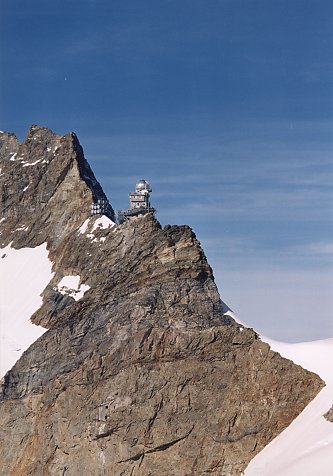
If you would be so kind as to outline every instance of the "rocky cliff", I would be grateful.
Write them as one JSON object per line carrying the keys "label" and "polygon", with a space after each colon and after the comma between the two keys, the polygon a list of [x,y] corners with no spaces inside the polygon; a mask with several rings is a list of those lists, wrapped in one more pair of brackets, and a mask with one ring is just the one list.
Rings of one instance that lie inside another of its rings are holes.
{"label": "rocky cliff", "polygon": [[[240,475],[254,455],[290,423],[319,391],[324,384],[318,377],[274,353],[253,331],[237,324],[227,313],[228,308],[220,299],[211,270],[200,244],[188,226],[161,226],[151,214],[132,218],[121,225],[114,224],[112,207],[108,219],[90,216],[89,205],[100,198],[106,198],[83,155],[82,149],[74,133],[61,137],[44,128],[33,126],[21,146],[13,134],[0,133],[1,236],[1,247],[10,244],[13,248],[34,247],[46,242],[55,275],[43,292],[43,305],[32,317],[33,322],[49,329],[23,355],[3,379],[0,406],[0,450],[1,474],[14,476],[39,475],[131,475],[158,476],[215,474],[227,476]],[[61,280],[67,276],[76,276],[87,291],[78,299],[60,289]]]}

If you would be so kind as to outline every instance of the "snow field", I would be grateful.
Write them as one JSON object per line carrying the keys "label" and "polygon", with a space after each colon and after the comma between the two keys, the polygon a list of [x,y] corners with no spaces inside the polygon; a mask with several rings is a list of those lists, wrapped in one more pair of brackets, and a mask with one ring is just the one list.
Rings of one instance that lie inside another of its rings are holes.
{"label": "snow field", "polygon": [[11,368],[29,346],[47,330],[31,323],[30,317],[42,304],[41,293],[52,278],[52,264],[48,257],[45,243],[35,248],[23,248],[18,250],[14,249],[9,245],[4,248],[0,248],[0,379]]}

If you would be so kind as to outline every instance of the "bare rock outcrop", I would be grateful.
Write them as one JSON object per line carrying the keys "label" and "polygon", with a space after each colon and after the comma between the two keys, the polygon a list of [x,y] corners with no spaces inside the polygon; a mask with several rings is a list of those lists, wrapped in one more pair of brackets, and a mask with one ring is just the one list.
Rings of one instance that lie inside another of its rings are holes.
{"label": "bare rock outcrop", "polygon": [[[11,134],[0,135],[2,208],[1,241],[16,247],[35,246],[46,241],[55,272],[53,279],[44,291],[44,303],[31,319],[49,330],[32,345],[4,378],[0,400],[0,458],[2,475],[67,475],[161,476],[213,474],[223,476],[240,475],[252,458],[290,423],[324,386],[320,378],[272,351],[253,330],[239,325],[226,313],[228,308],[220,299],[211,270],[199,242],[188,226],[161,226],[152,214],[131,218],[122,225],[96,226],[96,218],[89,217],[89,205],[98,198],[106,198],[86,161],[75,135],[58,136],[46,129],[34,126],[21,146]],[[64,275],[78,275],[90,288],[79,301],[60,293],[56,286]]]}
{"label": "bare rock outcrop", "polygon": [[325,413],[324,417],[329,421],[333,423],[333,404],[329,411]]}

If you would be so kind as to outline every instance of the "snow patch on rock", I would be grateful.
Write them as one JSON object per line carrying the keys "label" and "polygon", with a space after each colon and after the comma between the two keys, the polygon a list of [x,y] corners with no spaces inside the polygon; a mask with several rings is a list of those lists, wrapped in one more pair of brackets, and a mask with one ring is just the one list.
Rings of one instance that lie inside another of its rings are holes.
{"label": "snow patch on rock", "polygon": [[15,161],[15,159],[17,155],[17,153],[10,153],[11,156],[9,160],[11,161]]}
{"label": "snow patch on rock", "polygon": [[116,223],[115,223],[110,219],[104,215],[102,215],[94,220],[90,219],[86,219],[79,229],[77,234],[84,234],[94,242],[105,242],[106,237],[97,238],[94,233],[97,230],[105,230],[111,227],[116,227]]}
{"label": "snow patch on rock", "polygon": [[87,230],[89,223],[89,219],[86,219],[79,229],[78,232],[80,234],[85,234]]}
{"label": "snow patch on rock", "polygon": [[70,275],[68,276],[64,276],[55,288],[55,290],[59,292],[64,295],[67,295],[73,297],[77,301],[83,297],[85,293],[90,289],[90,286],[85,284],[80,284],[81,279],[79,275]]}
{"label": "snow patch on rock", "polygon": [[30,163],[28,162],[21,162],[23,163],[23,167],[26,167],[35,165],[41,161],[41,159],[39,159],[35,161]]}
{"label": "snow patch on rock", "polygon": [[100,228],[101,229],[106,229],[110,227],[110,226],[112,227],[116,225],[113,221],[104,215],[102,215],[102,216],[96,219],[92,228],[91,233],[93,233],[96,229]]}
{"label": "snow patch on rock", "polygon": [[[92,228],[90,229],[91,225],[91,221],[90,219],[86,219],[79,229],[78,232],[80,234],[86,234],[86,236],[92,239],[96,238],[95,237],[94,232],[99,229],[101,230],[103,229],[107,229],[110,227],[115,227],[116,225],[113,221],[104,215],[101,216],[97,218],[93,222]],[[86,232],[89,231],[89,233]]]}

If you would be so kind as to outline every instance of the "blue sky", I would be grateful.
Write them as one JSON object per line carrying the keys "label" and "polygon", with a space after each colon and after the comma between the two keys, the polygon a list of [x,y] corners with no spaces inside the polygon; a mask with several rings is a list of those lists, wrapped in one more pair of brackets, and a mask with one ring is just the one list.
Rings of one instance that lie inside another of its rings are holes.
{"label": "blue sky", "polygon": [[62,134],[74,130],[78,135],[87,157],[115,208],[127,208],[128,194],[137,179],[147,178],[153,186],[152,200],[162,223],[189,223],[197,234],[213,267],[222,298],[250,325],[271,337],[292,341],[333,337],[332,305],[333,263],[332,214],[333,210],[332,106],[333,102],[333,3],[325,0],[106,0],[64,0],[44,1],[2,0],[0,23],[0,129],[15,132],[22,141],[30,124],[38,123]]}

